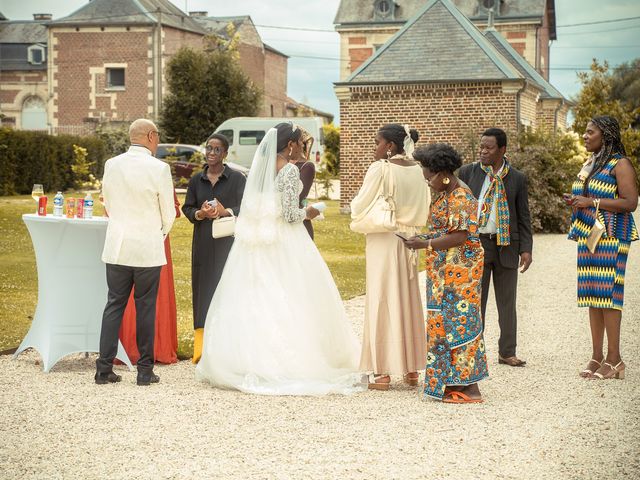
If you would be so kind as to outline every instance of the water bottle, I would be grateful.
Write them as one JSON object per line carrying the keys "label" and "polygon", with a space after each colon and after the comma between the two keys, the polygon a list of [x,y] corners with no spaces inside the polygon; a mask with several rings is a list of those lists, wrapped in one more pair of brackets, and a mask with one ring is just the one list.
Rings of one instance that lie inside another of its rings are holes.
{"label": "water bottle", "polygon": [[58,191],[54,198],[54,204],[53,215],[59,217],[63,216],[64,210],[64,198],[61,192],[59,191]]}
{"label": "water bottle", "polygon": [[93,204],[94,202],[92,197],[90,193],[87,193],[86,198],[85,196],[84,201],[83,218],[87,219],[91,219],[93,215]]}

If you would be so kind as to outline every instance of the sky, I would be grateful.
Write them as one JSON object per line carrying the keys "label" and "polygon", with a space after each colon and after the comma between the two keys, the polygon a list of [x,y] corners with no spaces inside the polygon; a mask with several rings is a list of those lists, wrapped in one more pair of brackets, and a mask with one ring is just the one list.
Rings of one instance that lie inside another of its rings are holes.
{"label": "sky", "polygon": [[[170,0],[183,11],[207,11],[210,16],[251,15],[265,43],[290,56],[288,68],[288,96],[339,117],[339,106],[333,90],[333,82],[339,81],[339,36],[334,30],[333,22],[340,0],[240,0],[233,2],[218,0]],[[550,82],[569,99],[579,91],[580,85],[575,71],[588,69],[593,59],[607,60],[612,67],[640,57],[640,0],[555,0],[558,40],[551,43]],[[88,2],[88,0],[0,0],[0,11],[11,20],[32,19],[32,13],[51,13],[55,19],[68,15]],[[577,26],[570,25],[621,19],[626,20]],[[282,27],[293,27],[323,31],[293,30]]]}

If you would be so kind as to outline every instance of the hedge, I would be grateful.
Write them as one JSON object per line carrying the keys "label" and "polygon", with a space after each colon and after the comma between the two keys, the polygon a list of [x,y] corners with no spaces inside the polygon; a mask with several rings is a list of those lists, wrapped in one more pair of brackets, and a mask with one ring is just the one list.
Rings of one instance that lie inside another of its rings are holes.
{"label": "hedge", "polygon": [[74,187],[74,179],[71,167],[74,161],[73,144],[87,148],[88,155],[87,160],[92,163],[90,171],[97,179],[102,177],[104,163],[107,154],[104,141],[94,136],[82,136],[62,135],[54,136],[40,132],[23,131],[6,128],[0,128],[0,195],[30,194],[34,183],[43,184],[45,192],[64,191]]}

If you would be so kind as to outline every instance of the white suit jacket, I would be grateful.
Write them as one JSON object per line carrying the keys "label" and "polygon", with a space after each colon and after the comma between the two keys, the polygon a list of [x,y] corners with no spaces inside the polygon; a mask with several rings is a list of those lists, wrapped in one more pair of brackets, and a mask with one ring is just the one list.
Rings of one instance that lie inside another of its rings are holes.
{"label": "white suit jacket", "polygon": [[102,259],[105,263],[137,267],[151,267],[165,265],[164,237],[170,230],[175,219],[174,192],[172,179],[169,165],[153,157],[147,148],[140,146],[131,146],[127,152],[108,160],[105,164],[103,180],[103,197],[109,219]]}

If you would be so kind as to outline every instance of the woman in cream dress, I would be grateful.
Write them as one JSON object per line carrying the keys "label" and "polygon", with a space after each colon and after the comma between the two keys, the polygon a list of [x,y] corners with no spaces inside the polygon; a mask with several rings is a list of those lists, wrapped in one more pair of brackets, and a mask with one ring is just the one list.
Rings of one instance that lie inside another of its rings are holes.
{"label": "woman in cream dress", "polygon": [[420,166],[410,156],[418,137],[418,132],[398,124],[390,124],[382,127],[376,136],[375,162],[370,165],[359,193],[351,202],[351,218],[356,218],[369,210],[379,194],[385,171],[390,169],[390,180],[393,186],[397,228],[396,232],[372,233],[366,234],[366,295],[363,343],[359,371],[373,372],[374,377],[368,388],[388,391],[391,375],[402,375],[408,384],[418,385],[418,371],[424,368],[426,334],[419,285],[416,253],[404,247],[401,237],[414,237],[426,224],[429,212],[430,194]]}

